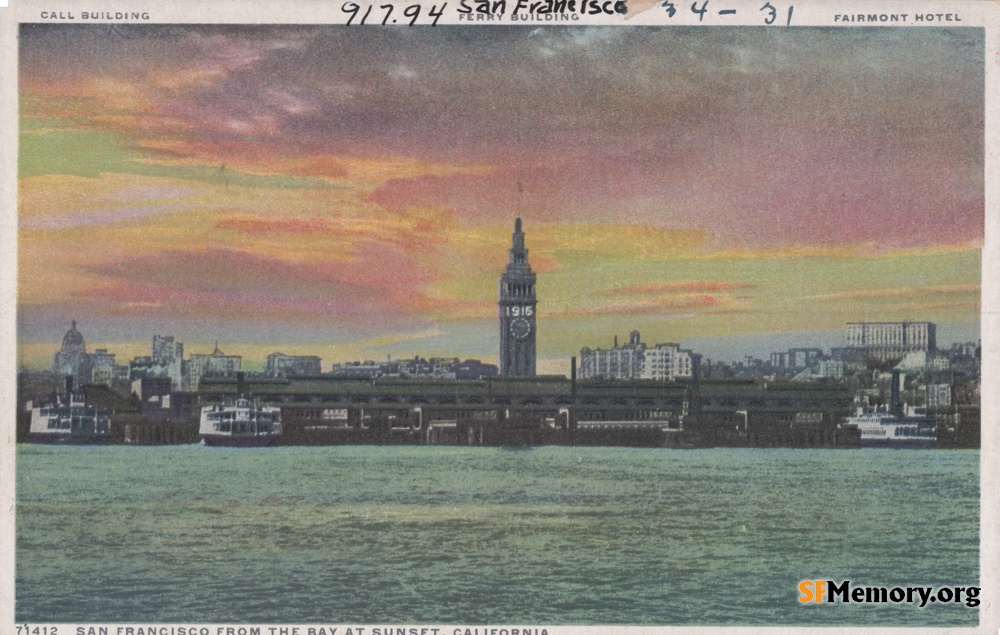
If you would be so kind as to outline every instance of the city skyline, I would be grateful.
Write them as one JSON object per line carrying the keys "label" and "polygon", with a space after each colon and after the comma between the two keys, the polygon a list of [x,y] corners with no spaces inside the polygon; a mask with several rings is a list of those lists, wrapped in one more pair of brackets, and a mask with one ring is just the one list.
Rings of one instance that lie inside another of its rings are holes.
{"label": "city skyline", "polygon": [[674,28],[438,29],[433,39],[413,31],[327,27],[128,27],[123,36],[85,25],[26,25],[21,28],[18,365],[44,368],[71,319],[88,326],[88,341],[128,358],[144,354],[150,333],[174,334],[195,352],[217,340],[259,362],[275,350],[336,360],[433,355],[496,359],[496,282],[505,262],[513,218],[524,217],[531,266],[537,274],[539,373],[552,372],[582,347],[601,345],[609,334],[640,330],[653,341],[675,341],[702,352],[707,342],[771,341],[806,344],[815,333],[839,334],[850,321],[927,320],[940,324],[942,342],[977,340],[983,225],[983,34],[977,29],[724,29],[708,32]]}
{"label": "city skyline", "polygon": [[[92,357],[100,357],[117,368],[131,371],[136,366],[178,363],[176,373],[182,373],[181,360],[186,363],[197,358],[204,359],[219,356],[224,360],[241,359],[240,367],[226,374],[241,371],[259,374],[276,374],[268,369],[273,363],[290,363],[293,358],[297,364],[307,363],[313,369],[306,373],[330,373],[339,368],[348,368],[355,365],[438,361],[471,362],[481,364],[484,360],[461,354],[442,356],[416,354],[409,356],[388,355],[384,358],[326,359],[314,355],[302,354],[291,355],[274,349],[267,354],[265,362],[249,357],[249,363],[243,365],[241,351],[232,349],[228,355],[222,351],[218,341],[214,342],[211,354],[190,349],[184,354],[185,343],[172,335],[152,334],[152,344],[137,355],[119,355],[118,351],[88,342],[73,320],[69,330],[64,334],[62,347],[50,356],[53,362],[48,368],[59,374],[76,375],[72,370],[60,370],[60,356],[73,351]],[[815,351],[818,359],[825,359],[837,351],[869,349],[872,354],[880,345],[854,342],[853,326],[886,326],[901,329],[908,325],[928,325],[934,331],[937,325],[930,323],[848,323],[840,334],[840,340],[830,345],[822,341],[800,341],[775,340],[770,348],[758,350],[732,349],[724,355],[715,356],[714,361],[729,364],[733,362],[753,364],[774,364],[775,355],[791,354],[785,351]],[[618,334],[610,334],[608,342],[582,345],[570,358],[577,358],[578,367],[582,367],[586,356],[590,353],[632,349],[639,343],[640,332],[632,330],[620,344]],[[915,348],[902,345],[900,351],[882,350],[885,359],[894,359],[902,354],[902,350],[923,350],[943,355],[952,349],[981,345],[981,340],[949,341],[935,347],[934,338]],[[674,342],[656,342],[652,348],[668,347],[710,362],[713,358]],[[569,360],[555,360],[537,374],[570,376],[569,369],[564,367]],[[494,359],[486,355],[486,364],[498,371],[498,365],[488,363]],[[160,371],[169,370],[165,365]],[[285,361],[274,361],[281,357]]]}

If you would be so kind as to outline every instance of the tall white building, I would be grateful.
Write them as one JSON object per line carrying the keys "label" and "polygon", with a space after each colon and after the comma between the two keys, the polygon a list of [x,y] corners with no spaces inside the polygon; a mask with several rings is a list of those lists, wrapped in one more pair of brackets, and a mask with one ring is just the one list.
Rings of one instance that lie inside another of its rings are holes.
{"label": "tall white building", "polygon": [[878,358],[888,358],[912,351],[932,352],[936,350],[936,324],[928,322],[859,322],[847,324],[848,347],[867,349],[872,356]]}
{"label": "tall white building", "polygon": [[609,349],[591,349],[586,347],[580,350],[580,378],[626,379],[635,379],[640,377],[643,371],[645,346],[640,340],[640,335],[638,331],[631,331],[629,343],[620,347],[615,335],[613,347]]}
{"label": "tall white building", "polygon": [[645,350],[643,368],[641,378],[665,380],[670,380],[680,377],[694,377],[695,361],[696,356],[689,350],[681,349],[677,343],[661,343]]}
{"label": "tall white building", "polygon": [[681,349],[677,343],[661,343],[650,347],[642,342],[638,331],[631,331],[628,344],[619,346],[616,336],[612,349],[599,349],[582,348],[580,354],[580,377],[584,379],[644,379],[669,380],[694,377],[697,373],[697,368],[700,356],[687,349]]}

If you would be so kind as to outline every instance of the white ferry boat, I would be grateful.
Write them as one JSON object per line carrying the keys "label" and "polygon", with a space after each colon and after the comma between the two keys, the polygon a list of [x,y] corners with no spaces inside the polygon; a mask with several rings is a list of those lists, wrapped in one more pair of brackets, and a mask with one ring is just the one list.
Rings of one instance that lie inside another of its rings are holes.
{"label": "white ferry boat", "polygon": [[234,405],[217,405],[202,407],[199,435],[203,444],[214,446],[247,447],[261,447],[273,445],[280,439],[282,432],[280,417],[280,408],[260,406],[243,397],[236,400]]}
{"label": "white ferry boat", "polygon": [[30,407],[31,415],[29,434],[29,441],[33,443],[66,444],[92,444],[107,443],[110,439],[111,417],[109,412],[85,404],[82,395],[70,392],[66,398],[58,398],[55,404]]}
{"label": "white ferry boat", "polygon": [[936,427],[932,419],[911,408],[899,416],[890,412],[886,406],[866,407],[859,407],[855,416],[848,419],[847,424],[855,424],[861,432],[860,443],[861,447],[901,448],[917,448],[922,449],[935,448],[937,444]]}

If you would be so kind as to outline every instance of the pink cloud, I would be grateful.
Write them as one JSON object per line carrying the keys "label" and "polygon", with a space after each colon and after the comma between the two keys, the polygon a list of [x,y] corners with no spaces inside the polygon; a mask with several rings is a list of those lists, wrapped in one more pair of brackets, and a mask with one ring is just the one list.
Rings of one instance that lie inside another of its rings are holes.
{"label": "pink cloud", "polygon": [[425,296],[419,288],[432,277],[413,263],[404,262],[407,256],[380,246],[367,246],[360,249],[353,259],[345,262],[296,263],[228,249],[177,251],[86,268],[108,279],[105,285],[77,293],[77,296],[106,302],[118,311],[196,315],[228,315],[244,318],[256,316],[262,321],[302,320],[315,321],[330,319],[353,322],[418,323],[423,312],[436,308],[440,303]]}

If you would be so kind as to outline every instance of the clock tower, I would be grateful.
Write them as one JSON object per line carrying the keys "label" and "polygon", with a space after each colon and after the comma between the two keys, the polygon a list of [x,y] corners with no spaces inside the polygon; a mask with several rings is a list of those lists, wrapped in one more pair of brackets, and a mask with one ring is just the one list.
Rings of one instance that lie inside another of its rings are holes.
{"label": "clock tower", "polygon": [[512,243],[506,267],[499,280],[499,325],[500,329],[499,374],[503,376],[534,376],[536,372],[536,310],[535,278],[527,259],[528,251],[525,247],[521,219],[517,218],[515,224]]}

